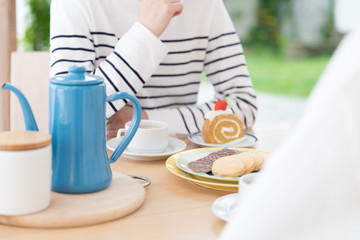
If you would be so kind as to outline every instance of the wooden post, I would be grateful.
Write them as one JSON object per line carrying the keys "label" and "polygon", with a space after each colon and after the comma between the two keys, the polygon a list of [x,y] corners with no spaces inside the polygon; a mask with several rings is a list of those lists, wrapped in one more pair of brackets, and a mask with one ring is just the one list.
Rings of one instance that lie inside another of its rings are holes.
{"label": "wooden post", "polygon": [[[0,0],[0,24],[0,34],[1,39],[0,44],[0,87],[6,82],[10,81],[11,53],[12,51],[16,51],[17,47],[16,28],[16,0]],[[2,112],[0,115],[2,118],[2,126],[0,126],[0,130],[10,130],[10,100],[8,91],[2,91]]]}

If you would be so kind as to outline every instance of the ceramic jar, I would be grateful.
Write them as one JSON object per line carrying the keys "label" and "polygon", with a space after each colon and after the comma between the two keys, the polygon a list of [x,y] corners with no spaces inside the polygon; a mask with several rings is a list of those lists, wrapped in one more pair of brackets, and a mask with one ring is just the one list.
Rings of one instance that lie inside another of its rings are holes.
{"label": "ceramic jar", "polygon": [[52,156],[51,137],[49,134],[33,131],[23,131],[19,132],[0,132],[0,215],[20,215],[33,213],[44,209],[49,206],[51,197],[51,168]]}

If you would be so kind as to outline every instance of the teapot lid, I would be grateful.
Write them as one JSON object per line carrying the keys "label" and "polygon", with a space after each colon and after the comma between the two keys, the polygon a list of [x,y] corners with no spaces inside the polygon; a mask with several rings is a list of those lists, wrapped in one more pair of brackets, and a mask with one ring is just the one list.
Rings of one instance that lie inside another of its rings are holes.
{"label": "teapot lid", "polygon": [[42,148],[49,146],[51,143],[51,137],[49,134],[36,131],[8,131],[6,132],[0,132],[0,151],[15,151],[30,150]]}
{"label": "teapot lid", "polygon": [[51,78],[50,81],[51,83],[61,85],[94,85],[98,84],[103,83],[103,79],[101,77],[93,75],[87,74],[86,73],[86,69],[84,66],[75,65],[71,66],[70,66],[68,70],[68,74],[62,74]]}

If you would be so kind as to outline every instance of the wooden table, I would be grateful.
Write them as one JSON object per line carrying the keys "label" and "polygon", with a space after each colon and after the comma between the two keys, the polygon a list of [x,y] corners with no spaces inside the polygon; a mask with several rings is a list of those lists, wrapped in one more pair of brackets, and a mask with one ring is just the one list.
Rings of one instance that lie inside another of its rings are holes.
{"label": "wooden table", "polygon": [[[165,160],[153,161],[148,162],[129,160],[121,157],[117,162],[112,165],[112,170],[126,174],[133,174],[146,176],[150,178],[152,182],[150,186],[146,188],[146,199],[144,205],[138,210],[130,215],[117,220],[106,223],[85,227],[61,229],[30,229],[0,225],[0,239],[35,239],[39,240],[74,239],[123,239],[130,240],[135,239],[148,240],[203,239],[210,240],[218,237],[226,222],[219,219],[212,213],[211,208],[212,203],[218,198],[229,193],[200,187],[184,179],[178,177],[169,172],[165,166]],[[271,152],[290,132],[295,123],[280,123],[258,124],[254,129],[259,141],[255,148]],[[197,148],[197,146],[191,143],[186,140],[188,149]]]}

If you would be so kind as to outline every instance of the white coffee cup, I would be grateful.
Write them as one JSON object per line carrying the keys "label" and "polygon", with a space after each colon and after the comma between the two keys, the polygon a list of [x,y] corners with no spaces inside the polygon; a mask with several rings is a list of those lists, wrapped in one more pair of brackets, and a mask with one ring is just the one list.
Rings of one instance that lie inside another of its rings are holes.
{"label": "white coffee cup", "polygon": [[[139,127],[136,133],[133,138],[130,142],[127,148],[130,152],[139,153],[161,153],[165,151],[168,146],[169,137],[168,128],[168,124],[164,122],[155,120],[141,120]],[[122,137],[120,136],[129,129],[131,121],[125,124],[125,129],[119,129],[117,134],[117,138],[119,141]]]}
{"label": "white coffee cup", "polygon": [[252,185],[258,176],[259,173],[251,173],[243,175],[239,178],[238,191],[240,196],[242,197],[249,193],[252,189]]}
{"label": "white coffee cup", "polygon": [[[51,197],[51,174],[52,152],[51,139],[50,135],[37,132],[1,132],[0,137],[0,215],[22,215],[37,212],[46,208],[49,206]],[[16,143],[13,142],[13,136],[17,137]],[[5,138],[9,141],[4,142]]]}

